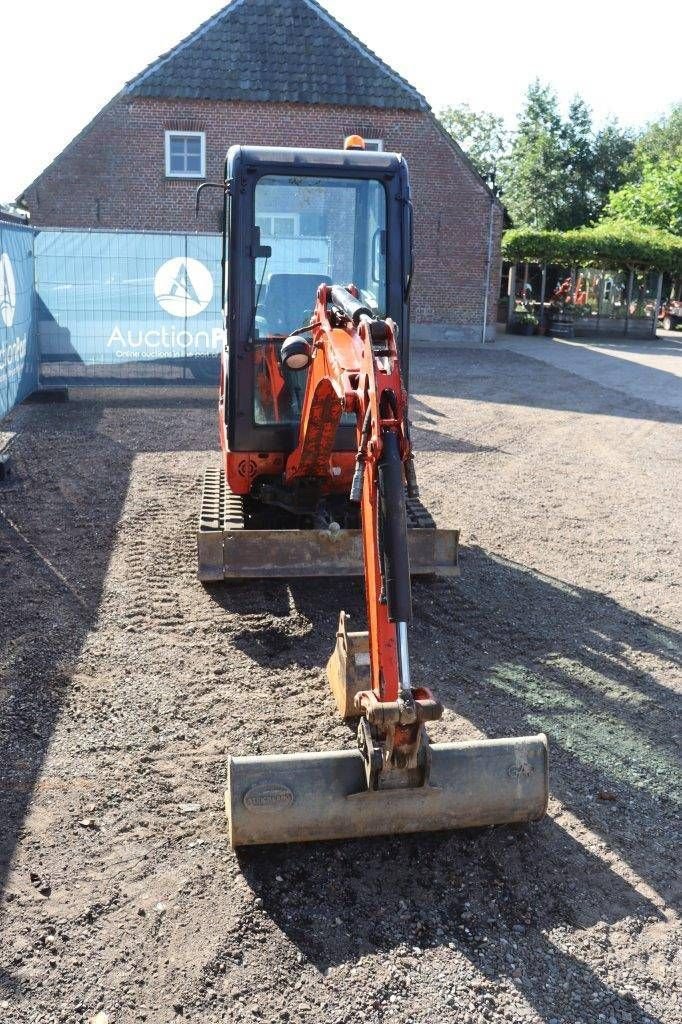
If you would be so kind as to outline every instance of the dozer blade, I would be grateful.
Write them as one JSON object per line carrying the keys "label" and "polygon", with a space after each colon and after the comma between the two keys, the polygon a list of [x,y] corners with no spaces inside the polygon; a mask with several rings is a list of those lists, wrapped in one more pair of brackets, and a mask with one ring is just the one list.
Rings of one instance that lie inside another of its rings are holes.
{"label": "dozer blade", "polygon": [[229,757],[226,805],[232,846],[340,839],[529,822],[544,816],[548,798],[548,756],[546,736],[534,736],[431,745],[431,767],[429,785],[419,788],[367,792],[364,765],[360,752],[352,750],[319,753],[234,757]]}
{"label": "dozer blade", "polygon": [[[335,533],[325,530],[262,530],[245,528],[240,496],[230,493],[222,470],[211,467],[205,471],[199,527],[197,534],[199,579],[206,582],[240,578],[358,576],[364,574],[361,530],[341,529]],[[412,575],[459,576],[458,559],[459,530],[437,529],[428,511],[416,499],[407,499],[409,560]]]}

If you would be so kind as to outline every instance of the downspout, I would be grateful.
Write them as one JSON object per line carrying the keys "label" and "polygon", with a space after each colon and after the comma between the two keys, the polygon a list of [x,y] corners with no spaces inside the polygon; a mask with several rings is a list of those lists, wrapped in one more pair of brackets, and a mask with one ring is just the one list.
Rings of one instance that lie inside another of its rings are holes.
{"label": "downspout", "polygon": [[515,311],[516,295],[516,281],[517,265],[515,261],[510,264],[508,283],[508,300],[506,324],[507,331],[509,334]]}
{"label": "downspout", "polygon": [[489,221],[486,270],[485,277],[485,288],[483,310],[483,317],[481,343],[486,343],[486,333],[488,314],[492,258],[495,198],[492,194],[491,199]]}

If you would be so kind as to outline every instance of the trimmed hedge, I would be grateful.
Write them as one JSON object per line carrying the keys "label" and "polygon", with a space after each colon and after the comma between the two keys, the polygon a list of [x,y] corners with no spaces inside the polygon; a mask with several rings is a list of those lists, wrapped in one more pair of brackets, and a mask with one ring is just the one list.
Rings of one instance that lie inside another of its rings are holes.
{"label": "trimmed hedge", "polygon": [[626,221],[607,220],[595,226],[565,231],[548,230],[544,231],[521,228],[508,230],[504,235],[502,243],[503,256],[507,261],[557,264],[567,267],[598,267],[604,269],[634,269],[664,271],[682,275],[682,238],[658,229],[642,227]]}

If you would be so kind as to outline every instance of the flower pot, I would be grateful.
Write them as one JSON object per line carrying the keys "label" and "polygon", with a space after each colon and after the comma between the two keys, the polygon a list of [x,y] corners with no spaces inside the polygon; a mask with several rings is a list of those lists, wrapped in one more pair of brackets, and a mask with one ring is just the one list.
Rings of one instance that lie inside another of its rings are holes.
{"label": "flower pot", "polygon": [[552,318],[550,323],[549,334],[553,336],[568,338],[574,337],[573,323],[573,319],[566,316],[557,316]]}

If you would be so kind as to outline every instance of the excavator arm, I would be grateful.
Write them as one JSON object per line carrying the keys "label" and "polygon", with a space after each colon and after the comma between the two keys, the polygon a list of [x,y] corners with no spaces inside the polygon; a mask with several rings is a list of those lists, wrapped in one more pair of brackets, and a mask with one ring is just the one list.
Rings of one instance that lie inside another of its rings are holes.
{"label": "excavator arm", "polygon": [[327,672],[337,705],[344,718],[359,717],[357,750],[229,757],[226,802],[232,846],[364,836],[534,820],[544,815],[547,801],[547,741],[544,735],[453,743],[430,743],[424,723],[441,717],[443,708],[427,688],[411,685],[407,635],[411,614],[410,570],[406,525],[406,495],[417,491],[406,419],[407,399],[402,380],[393,322],[376,319],[360,301],[355,289],[321,284],[310,328],[284,341],[279,358],[288,370],[308,370],[297,446],[285,463],[285,486],[311,481],[322,490],[334,490],[333,445],[343,414],[355,416],[358,446],[349,498],[360,505],[368,632],[347,633],[344,612]]}
{"label": "excavator arm", "polygon": [[285,478],[288,485],[298,478],[324,478],[332,473],[330,460],[338,427],[344,412],[355,416],[358,446],[350,498],[360,505],[369,657],[369,687],[342,699],[361,718],[358,741],[366,763],[368,784],[372,789],[427,782],[428,774],[428,743],[422,723],[441,716],[442,708],[426,688],[411,688],[407,630],[412,614],[405,497],[408,480],[415,487],[411,447],[406,427],[407,404],[393,322],[375,318],[370,309],[362,304],[354,287],[320,285],[313,319],[310,361],[297,446],[286,463]]}

